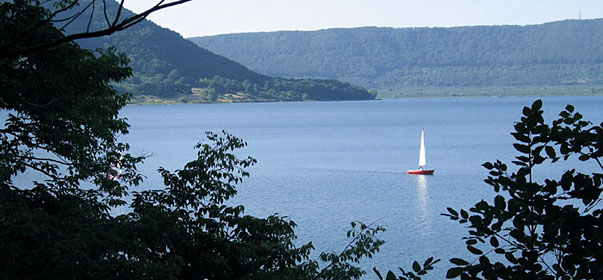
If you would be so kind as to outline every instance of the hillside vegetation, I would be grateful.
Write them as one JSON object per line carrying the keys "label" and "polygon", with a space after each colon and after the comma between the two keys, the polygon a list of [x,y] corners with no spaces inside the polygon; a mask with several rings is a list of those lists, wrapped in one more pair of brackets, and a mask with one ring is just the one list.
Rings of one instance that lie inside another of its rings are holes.
{"label": "hillside vegetation", "polygon": [[[143,99],[143,96],[153,96],[186,102],[230,102],[263,101],[322,100],[346,100],[371,99],[375,96],[363,88],[333,80],[326,80],[275,78],[256,73],[229,59],[206,50],[185,39],[176,32],[158,26],[147,19],[127,29],[109,36],[77,41],[81,46],[88,49],[115,47],[118,51],[123,52],[129,57],[134,76],[126,81],[116,85],[120,91],[134,94],[134,100]],[[90,10],[69,26],[66,31],[71,32],[86,30],[89,18]],[[90,25],[90,31],[101,29],[105,24],[104,13],[96,11]],[[106,12],[111,15],[117,12],[117,2],[107,1],[111,8]],[[121,13],[126,17],[133,14],[126,10]],[[239,96],[244,98],[229,98],[229,96]]]}
{"label": "hillside vegetation", "polygon": [[603,19],[591,20],[573,20],[526,26],[486,26],[443,28],[384,28],[372,27],[310,31],[291,31],[235,34],[190,38],[195,43],[209,50],[232,59],[262,74],[282,76],[338,79],[374,89],[393,89],[429,86],[434,87],[514,86],[603,84]]}

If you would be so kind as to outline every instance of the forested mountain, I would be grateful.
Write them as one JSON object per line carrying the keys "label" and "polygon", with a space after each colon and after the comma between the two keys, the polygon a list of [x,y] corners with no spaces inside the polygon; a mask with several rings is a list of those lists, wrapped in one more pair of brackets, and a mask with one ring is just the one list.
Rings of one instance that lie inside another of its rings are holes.
{"label": "forested mountain", "polygon": [[[126,53],[131,60],[130,64],[135,76],[124,83],[117,85],[122,91],[127,91],[136,95],[151,95],[172,98],[180,96],[185,101],[202,101],[206,102],[225,101],[308,100],[330,100],[371,99],[375,97],[364,89],[334,80],[304,80],[276,78],[258,74],[231,60],[202,48],[187,40],[177,33],[166,28],[162,28],[148,20],[145,20],[123,31],[115,33],[113,35],[77,41],[81,46],[88,49],[105,48],[115,46],[117,50]],[[86,30],[92,9],[89,10],[66,28],[67,33]],[[94,31],[106,26],[104,14],[102,6],[96,8],[89,30]],[[108,12],[109,18],[117,12],[118,2],[106,1],[109,6]],[[122,17],[132,16],[132,12],[126,10],[122,12]]]}
{"label": "forested mountain", "polygon": [[233,34],[191,38],[189,39],[203,47],[234,60],[262,74],[292,77],[315,77],[339,79],[374,89],[397,88],[408,86],[492,86],[535,85],[603,84],[603,19],[591,20],[572,20],[525,26],[487,26],[440,28],[382,28],[372,27],[310,31],[293,31]]}

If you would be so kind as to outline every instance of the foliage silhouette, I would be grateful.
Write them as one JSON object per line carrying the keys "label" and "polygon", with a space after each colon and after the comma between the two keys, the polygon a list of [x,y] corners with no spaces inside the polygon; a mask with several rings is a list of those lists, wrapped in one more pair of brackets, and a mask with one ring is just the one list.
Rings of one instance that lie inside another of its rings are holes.
{"label": "foliage silhouette", "polygon": [[[603,275],[602,220],[603,210],[600,206],[603,176],[603,166],[600,159],[603,155],[603,131],[602,124],[597,125],[582,119],[582,115],[574,110],[573,105],[568,105],[550,125],[545,123],[543,116],[542,101],[538,100],[529,107],[524,107],[522,119],[515,124],[513,135],[517,141],[513,146],[520,153],[512,163],[518,168],[510,174],[508,166],[500,161],[484,163],[484,167],[490,170],[490,176],[485,180],[498,194],[492,202],[480,201],[467,211],[449,208],[445,215],[462,224],[468,224],[469,236],[464,238],[469,252],[476,256],[475,261],[456,258],[449,260],[456,266],[448,270],[447,278],[475,279],[479,276],[485,279],[595,279]],[[540,167],[552,166],[576,157],[580,161],[594,164],[582,171],[573,168],[564,172],[558,179],[547,178],[540,182],[535,179]]]}
{"label": "foliage silhouette", "polygon": [[[235,185],[250,174],[244,169],[256,162],[251,158],[240,159],[232,152],[247,145],[243,141],[229,134],[207,133],[208,142],[197,144],[198,157],[177,171],[159,170],[164,179],[165,189],[129,192],[129,188],[140,185],[143,178],[135,168],[145,157],[131,155],[127,144],[118,142],[118,137],[129,132],[126,120],[119,117],[119,110],[125,106],[129,96],[119,94],[111,85],[131,76],[127,57],[111,48],[94,52],[81,48],[72,41],[0,57],[0,107],[7,116],[0,130],[0,253],[0,279],[312,279],[357,278],[365,272],[356,266],[360,259],[372,256],[383,242],[375,237],[383,228],[354,223],[349,233],[352,242],[339,254],[324,252],[318,261],[309,259],[312,243],[295,246],[294,222],[275,215],[263,218],[244,215],[244,206],[232,206],[226,203],[236,192]],[[37,1],[13,1],[0,3],[0,29],[14,46],[27,50],[64,38],[63,34],[47,20],[49,12]],[[33,22],[40,24],[28,32],[8,27],[16,25],[27,26]],[[32,179],[31,186],[16,179],[19,175]],[[117,206],[123,213],[111,213]]]}

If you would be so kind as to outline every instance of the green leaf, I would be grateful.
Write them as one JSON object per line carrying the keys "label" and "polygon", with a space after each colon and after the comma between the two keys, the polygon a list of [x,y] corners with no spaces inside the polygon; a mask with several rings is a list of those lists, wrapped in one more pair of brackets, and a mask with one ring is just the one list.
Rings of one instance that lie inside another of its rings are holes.
{"label": "green leaf", "polygon": [[541,109],[542,107],[542,100],[539,99],[539,100],[534,101],[531,107],[532,112],[533,111],[537,111]]}
{"label": "green leaf", "polygon": [[493,164],[489,162],[487,162],[482,165],[484,168],[485,168],[489,170],[493,169]]}
{"label": "green leaf", "polygon": [[526,163],[530,161],[530,158],[526,156],[517,156],[516,159],[522,162]]}
{"label": "green leaf", "polygon": [[458,267],[453,267],[455,268],[452,268],[447,271],[446,278],[449,279],[455,278],[459,276],[463,271],[463,269]]}
{"label": "green leaf", "polygon": [[530,148],[529,146],[516,143],[513,144],[513,145],[517,151],[521,152],[522,153],[529,154],[530,152]]}
{"label": "green leaf", "polygon": [[495,206],[498,210],[502,211],[505,210],[506,206],[505,199],[503,196],[499,195],[498,194],[495,198]]}
{"label": "green leaf", "polygon": [[386,280],[397,280],[397,278],[393,272],[392,271],[388,271],[387,275],[386,276]]}
{"label": "green leaf", "polygon": [[506,253],[505,254],[505,258],[510,262],[514,264],[517,264],[518,262],[517,260],[512,253],[508,252]]}
{"label": "green leaf", "polygon": [[556,152],[554,148],[550,146],[546,146],[545,149],[547,156],[552,159],[556,157]]}
{"label": "green leaf", "polygon": [[483,224],[483,220],[482,217],[475,215],[474,215],[470,217],[469,220],[472,224],[474,226],[481,226]]}
{"label": "green leaf", "polygon": [[525,143],[529,143],[530,141],[530,139],[528,135],[521,133],[513,132],[512,135],[517,140]]}
{"label": "green leaf", "polygon": [[476,255],[481,255],[484,253],[481,250],[474,247],[470,245],[468,245],[467,248],[470,252]]}
{"label": "green leaf", "polygon": [[499,247],[499,243],[498,239],[494,236],[493,235],[490,239],[490,242],[491,246],[495,247]]}
{"label": "green leaf", "polygon": [[511,198],[508,202],[507,204],[508,206],[508,210],[511,214],[515,213],[519,211],[520,207],[519,203],[515,199]]}
{"label": "green leaf", "polygon": [[522,111],[523,115],[525,116],[529,116],[531,115],[531,111],[530,108],[526,107],[524,107]]}
{"label": "green leaf", "polygon": [[462,218],[464,219],[468,219],[469,216],[468,212],[467,212],[464,210],[462,208],[460,213]]}
{"label": "green leaf", "polygon": [[421,268],[420,264],[416,261],[414,261],[412,267],[415,272],[419,272],[421,269]]}
{"label": "green leaf", "polygon": [[456,265],[461,266],[467,265],[470,264],[466,261],[462,259],[458,258],[454,258],[450,259],[450,262]]}
{"label": "green leaf", "polygon": [[487,208],[488,210],[489,205],[486,201],[482,200],[481,201],[476,204],[475,203],[475,208],[476,210],[485,211]]}
{"label": "green leaf", "polygon": [[458,212],[453,209],[454,208],[447,207],[448,212],[449,212],[454,216],[458,216]]}

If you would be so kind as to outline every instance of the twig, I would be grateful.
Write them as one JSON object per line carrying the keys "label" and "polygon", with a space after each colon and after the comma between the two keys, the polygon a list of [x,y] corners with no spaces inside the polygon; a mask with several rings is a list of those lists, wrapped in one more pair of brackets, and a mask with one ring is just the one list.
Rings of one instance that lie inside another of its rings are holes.
{"label": "twig", "polygon": [[[37,52],[76,40],[81,39],[99,37],[113,34],[114,33],[128,28],[145,19],[152,13],[159,10],[189,2],[193,0],[181,0],[163,4],[164,0],[160,1],[157,5],[137,15],[125,19],[119,23],[118,22],[121,15],[121,11],[124,0],[123,1],[113,24],[107,28],[102,30],[90,32],[85,32],[68,35],[47,43],[39,44],[31,47],[3,52],[0,52],[0,57],[8,57],[25,55]],[[5,49],[11,49],[10,44],[14,44],[12,42],[2,47]]]}

